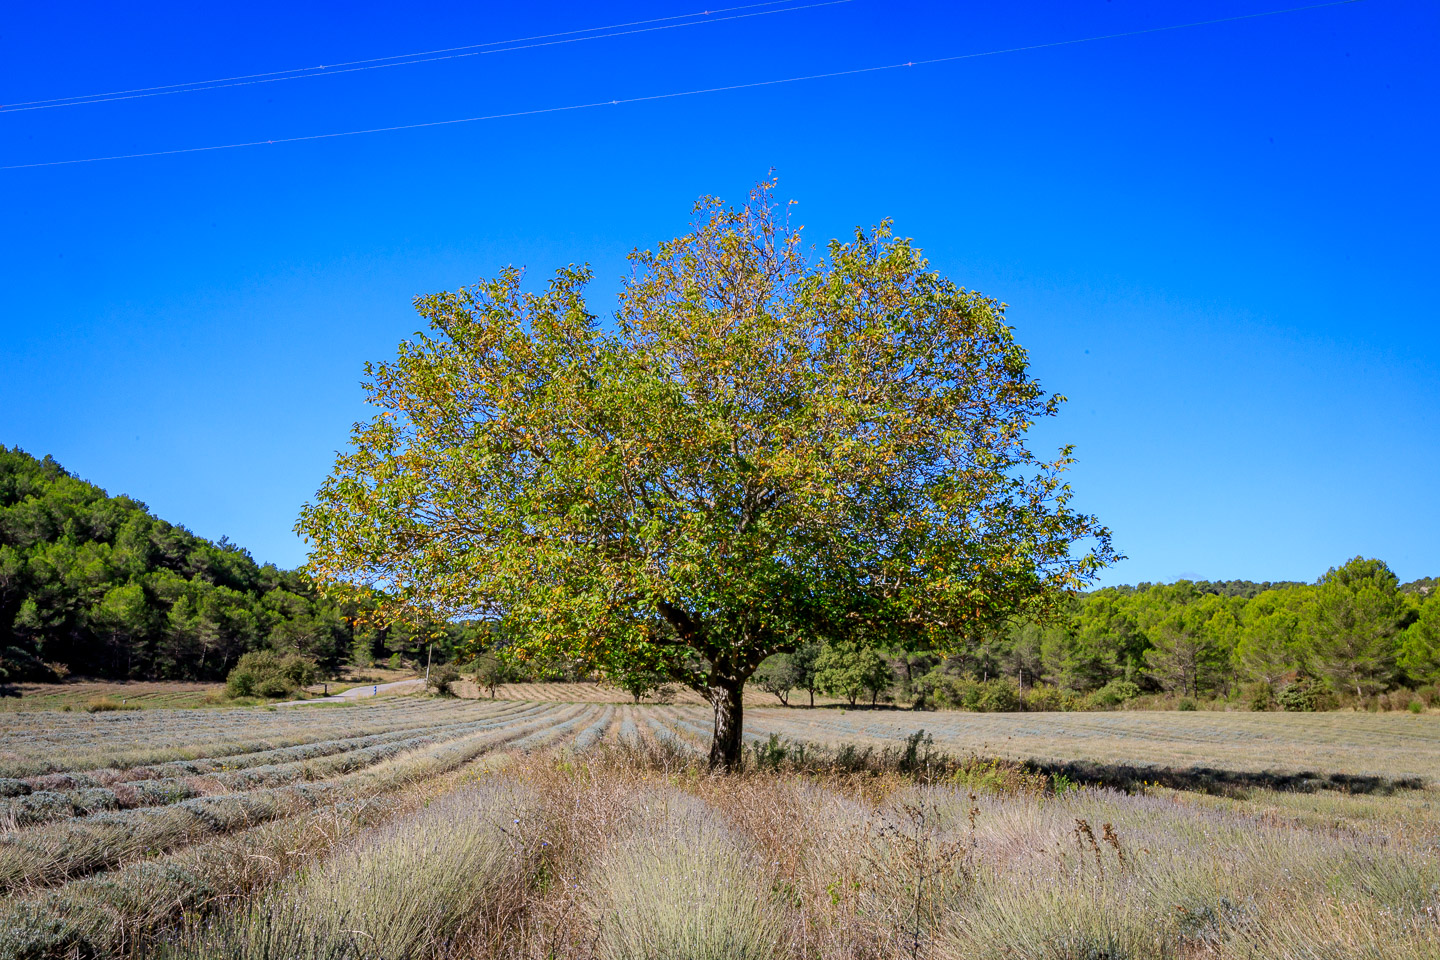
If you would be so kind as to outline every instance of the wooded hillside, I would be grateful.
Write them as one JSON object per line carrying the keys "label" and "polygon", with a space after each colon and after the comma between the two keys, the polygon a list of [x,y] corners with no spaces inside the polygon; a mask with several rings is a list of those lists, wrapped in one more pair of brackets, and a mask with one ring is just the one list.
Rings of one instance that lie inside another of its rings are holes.
{"label": "wooded hillside", "polygon": [[327,666],[358,656],[363,659],[415,652],[419,637],[357,625],[365,598],[343,604],[320,598],[305,574],[256,563],[247,551],[223,539],[217,544],[154,516],[141,501],[114,495],[68,472],[50,457],[40,460],[17,448],[0,447],[0,681],[55,679],[67,672],[102,677],[164,679],[219,679],[244,652],[264,647],[304,654]]}

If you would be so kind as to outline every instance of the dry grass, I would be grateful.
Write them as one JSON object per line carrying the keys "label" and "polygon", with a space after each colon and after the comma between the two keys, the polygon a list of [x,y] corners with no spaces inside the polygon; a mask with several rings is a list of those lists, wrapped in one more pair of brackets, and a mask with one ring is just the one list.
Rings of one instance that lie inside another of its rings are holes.
{"label": "dry grass", "polygon": [[234,903],[243,908],[250,898],[264,893],[270,884],[310,869],[362,832],[419,809],[462,786],[489,779],[508,757],[494,753],[451,773],[407,785],[394,792],[360,799],[344,798],[334,804],[185,847],[168,854],[136,861],[122,868],[49,889],[12,897],[0,911],[0,957],[90,956],[121,956],[147,953],[159,937],[169,934],[187,918],[194,921]]}
{"label": "dry grass", "polygon": [[180,944],[173,957],[254,960],[302,960],[306,958],[372,958],[382,960],[443,956],[505,924],[521,899],[529,881],[534,855],[514,826],[528,817],[535,799],[510,781],[493,781],[458,788],[412,814],[362,836],[310,870],[295,875],[242,912],[208,924]]}
{"label": "dry grass", "polygon": [[[545,795],[543,835],[553,841],[543,872],[512,938],[475,956],[543,958],[778,955],[815,958],[1135,958],[1415,958],[1440,956],[1440,853],[1435,793],[1418,791],[1387,798],[1259,793],[1244,801],[1164,792],[1131,795],[1094,789],[1014,792],[940,783],[923,787],[896,773],[760,773],[710,778],[677,753],[603,751],[582,757],[536,757],[508,771]],[[1292,806],[1289,817],[1261,812],[1276,803]],[[726,916],[721,934],[707,924],[714,916]],[[1345,830],[1327,822],[1338,814],[1351,822]]]}

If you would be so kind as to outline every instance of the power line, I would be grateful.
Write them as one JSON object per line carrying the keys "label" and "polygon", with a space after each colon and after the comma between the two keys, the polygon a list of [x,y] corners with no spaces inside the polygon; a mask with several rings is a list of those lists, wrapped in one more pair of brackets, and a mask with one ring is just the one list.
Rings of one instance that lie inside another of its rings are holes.
{"label": "power line", "polygon": [[1359,3],[1364,0],[1330,0],[1304,6],[1078,38],[997,49],[986,51],[770,80],[750,82],[682,91],[478,116],[338,132],[120,155],[0,166],[0,170],[24,169],[173,155],[302,142],[446,126],[647,102],[850,76],[1089,43],[1262,18]]}
{"label": "power line", "polygon": [[[0,113],[12,113],[206,91],[324,76],[532,49],[769,15],[848,3],[853,0],[824,0],[796,5],[794,0],[769,0],[763,2],[577,30],[421,52],[208,80],[0,105]],[[778,4],[793,4],[769,10],[755,10],[760,7],[774,7]],[[668,21],[687,20],[681,24]]]}

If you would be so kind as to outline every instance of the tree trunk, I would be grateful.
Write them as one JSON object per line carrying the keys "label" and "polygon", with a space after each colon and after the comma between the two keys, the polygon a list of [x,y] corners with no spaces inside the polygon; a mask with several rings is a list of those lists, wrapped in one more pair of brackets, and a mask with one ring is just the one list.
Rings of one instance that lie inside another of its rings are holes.
{"label": "tree trunk", "polygon": [[743,682],[732,686],[710,686],[707,692],[714,709],[714,729],[708,767],[713,771],[738,771],[742,763]]}

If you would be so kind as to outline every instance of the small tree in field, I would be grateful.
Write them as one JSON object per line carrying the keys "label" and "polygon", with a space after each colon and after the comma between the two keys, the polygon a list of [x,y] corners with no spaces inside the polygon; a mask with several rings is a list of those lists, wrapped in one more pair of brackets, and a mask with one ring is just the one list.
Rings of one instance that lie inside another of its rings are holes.
{"label": "small tree in field", "polygon": [[851,642],[840,642],[824,646],[816,661],[816,684],[823,692],[844,698],[853,706],[861,695],[868,692],[873,706],[878,699],[879,694],[888,688],[895,678],[891,663],[879,650]]}
{"label": "small tree in field", "polygon": [[427,687],[440,696],[453,696],[453,684],[461,679],[460,670],[452,663],[438,664],[431,670],[427,680]]}
{"label": "small tree in field", "polygon": [[1108,533],[1094,518],[1071,511],[1062,475],[1071,453],[1041,461],[1025,445],[1026,430],[1060,404],[1032,379],[999,304],[933,273],[917,249],[883,225],[811,261],[763,183],[738,209],[703,199],[691,234],[636,254],[613,324],[602,325],[583,297],[589,270],[563,268],[542,293],[524,293],[517,269],[471,288],[416,301],[431,330],[401,344],[395,361],[366,368],[375,418],[362,426],[296,527],[313,544],[309,569],[320,581],[381,585],[402,614],[499,617],[519,656],[573,658],[607,668],[653,663],[705,695],[715,710],[710,765],[726,770],[741,761],[743,686],[764,659],[816,638],[941,648],[980,625],[1043,609],[1058,595],[1085,585],[1113,556]]}
{"label": "small tree in field", "polygon": [[613,682],[632,696],[636,704],[660,691],[666,686],[667,676],[657,671],[642,668],[628,670],[612,675]]}
{"label": "small tree in field", "polygon": [[490,699],[495,699],[497,687],[510,681],[510,667],[502,658],[492,651],[484,651],[476,657],[472,665],[472,669],[477,685],[486,688]]}
{"label": "small tree in field", "polygon": [[818,688],[817,681],[816,662],[823,647],[820,643],[808,642],[799,644],[788,654],[790,665],[794,672],[796,688],[807,691],[809,698],[809,706],[814,708],[815,694]]}
{"label": "small tree in field", "polygon": [[763,690],[776,696],[783,704],[788,706],[788,697],[795,688],[800,685],[801,673],[792,659],[792,654],[781,653],[772,656],[762,663],[751,679]]}

